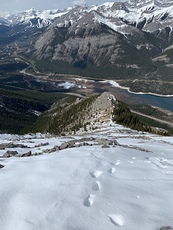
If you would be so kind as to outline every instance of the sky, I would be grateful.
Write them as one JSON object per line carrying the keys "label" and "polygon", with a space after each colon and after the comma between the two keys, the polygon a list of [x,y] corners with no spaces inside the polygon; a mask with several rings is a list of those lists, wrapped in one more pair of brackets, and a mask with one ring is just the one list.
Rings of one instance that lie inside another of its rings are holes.
{"label": "sky", "polygon": [[[91,5],[101,4],[108,1],[113,2],[114,0],[74,0],[70,1],[72,0],[0,0],[0,4],[1,6],[0,11],[3,12],[12,12],[10,13],[20,12],[24,10],[28,10],[29,9],[34,8],[37,10],[56,9],[63,9],[69,7],[69,6],[78,5],[84,4]],[[121,1],[123,1],[124,0],[119,0]],[[117,0],[115,0],[115,1],[119,1]]]}

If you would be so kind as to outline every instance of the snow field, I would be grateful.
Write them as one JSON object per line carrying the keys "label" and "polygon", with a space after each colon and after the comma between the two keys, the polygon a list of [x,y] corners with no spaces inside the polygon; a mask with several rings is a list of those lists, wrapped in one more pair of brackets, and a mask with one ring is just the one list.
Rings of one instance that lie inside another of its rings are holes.
{"label": "snow field", "polygon": [[[128,135],[127,129],[118,130],[121,126],[117,126],[117,131],[115,134],[115,127],[106,128],[98,133],[92,134],[92,136],[104,137],[116,139],[121,145],[104,149],[100,146],[88,146],[77,148],[66,149],[58,152],[39,156],[20,158],[0,158],[0,163],[6,167],[0,168],[0,202],[1,206],[0,213],[0,218],[1,230],[58,230],[73,230],[80,229],[103,230],[112,229],[132,230],[137,229],[144,230],[148,229],[155,230],[159,229],[163,226],[172,226],[173,206],[172,192],[173,184],[173,152],[171,151],[173,142],[173,138],[160,137],[147,134],[135,133]],[[1,143],[6,143],[9,138],[14,142],[21,143],[32,146],[39,143],[48,142],[50,146],[58,145],[72,138],[40,137],[31,139],[33,143],[29,142],[29,135],[24,138],[11,136],[1,136]],[[147,149],[143,152],[137,148]],[[73,138],[80,139],[80,135]]]}

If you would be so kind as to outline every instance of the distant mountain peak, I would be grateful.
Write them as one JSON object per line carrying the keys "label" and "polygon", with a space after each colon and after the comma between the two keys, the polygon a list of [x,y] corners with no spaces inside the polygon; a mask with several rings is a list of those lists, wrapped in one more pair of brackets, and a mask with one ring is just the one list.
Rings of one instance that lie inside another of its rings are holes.
{"label": "distant mountain peak", "polygon": [[130,6],[135,7],[142,7],[146,5],[151,4],[162,7],[167,7],[173,5],[173,2],[166,0],[129,0],[128,3]]}
{"label": "distant mountain peak", "polygon": [[[20,13],[14,14],[6,15],[4,20],[1,19],[0,23],[5,25],[12,24],[10,25],[21,24],[25,24],[31,27],[36,27],[40,28],[49,26],[55,19],[60,18],[61,24],[67,24],[67,21],[74,21],[79,20],[85,15],[93,11],[97,12],[96,17],[95,21],[99,21],[108,25],[116,31],[122,33],[129,33],[129,28],[127,28],[125,24],[132,25],[137,25],[143,21],[147,21],[142,27],[147,27],[146,30],[155,30],[152,25],[148,29],[147,22],[154,22],[156,18],[157,24],[159,20],[166,22],[165,21],[166,17],[170,16],[173,17],[173,2],[166,0],[129,0],[126,2],[106,2],[100,5],[86,6],[87,5],[77,6],[71,7],[64,10],[59,9],[39,11],[33,8]],[[67,13],[68,17],[63,17],[64,19],[60,16],[66,15]],[[127,32],[123,32],[125,27]],[[162,24],[161,27],[166,26]],[[100,15],[99,18],[97,15]]]}
{"label": "distant mountain peak", "polygon": [[16,14],[8,14],[4,15],[4,21],[9,22],[7,23],[13,25],[11,26],[18,24],[28,24],[28,26],[32,27],[36,27],[40,28],[48,26],[57,18],[60,17],[68,12],[68,8],[67,10],[58,10],[60,9],[48,10],[41,11],[34,9],[36,8],[31,8],[31,9],[20,12]]}
{"label": "distant mountain peak", "polygon": [[3,25],[8,26],[10,24],[9,21],[1,17],[0,18],[0,25]]}

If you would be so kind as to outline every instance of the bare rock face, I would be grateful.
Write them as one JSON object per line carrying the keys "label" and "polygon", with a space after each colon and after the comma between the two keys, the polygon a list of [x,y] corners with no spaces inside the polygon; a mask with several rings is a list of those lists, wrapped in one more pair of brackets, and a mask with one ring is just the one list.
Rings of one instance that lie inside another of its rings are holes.
{"label": "bare rock face", "polygon": [[30,151],[28,152],[27,152],[21,155],[21,157],[27,157],[31,156],[32,152]]}
{"label": "bare rock face", "polygon": [[85,119],[84,123],[97,121],[98,120],[102,120],[102,121],[106,120],[111,119],[112,115],[113,107],[116,100],[114,96],[111,94],[107,92],[104,92],[89,106],[87,111],[85,115]]}
{"label": "bare rock face", "polygon": [[[121,35],[140,36],[140,31],[154,32],[161,28],[164,29],[170,25],[170,20],[172,23],[172,16],[168,16],[173,8],[172,2],[167,0],[129,0],[128,2],[122,3],[103,4],[94,8],[84,7],[79,7],[74,8],[67,13],[56,19],[54,23],[43,33],[35,43],[35,51],[34,56],[38,59],[43,59],[50,58],[53,60],[64,61],[75,64],[79,61],[84,61],[99,66],[105,59],[109,62],[114,65],[116,64],[116,60],[121,58],[121,52],[130,53],[125,50],[129,44]],[[150,48],[155,45],[152,41],[145,41],[150,43]],[[159,14],[161,9],[163,9],[163,13]],[[141,38],[143,43],[145,38]],[[167,7],[171,7],[168,11]]]}
{"label": "bare rock face", "polygon": [[48,146],[50,144],[47,142],[45,143],[41,143],[37,145],[35,145],[35,149],[36,148],[44,146]]}
{"label": "bare rock face", "polygon": [[[74,67],[80,67],[84,68],[88,63],[93,64],[97,66],[101,65],[103,61],[103,57],[109,59],[112,64],[114,64],[124,51],[120,47],[120,42],[118,40],[119,35],[112,31],[108,28],[104,28],[104,26],[97,23],[90,22],[90,19],[85,19],[83,23],[78,20],[78,24],[73,25],[69,28],[57,28],[54,24],[46,30],[46,32],[37,40],[35,44],[35,48],[36,52],[34,54],[35,57],[40,60],[50,58],[54,61],[61,61],[70,63],[74,65]],[[95,17],[89,16],[92,20],[93,21]],[[109,33],[104,33],[106,29]],[[99,38],[102,37],[102,39]]]}
{"label": "bare rock face", "polygon": [[4,158],[7,158],[18,155],[18,152],[16,151],[12,151],[8,150],[5,154],[4,153],[2,157]]}
{"label": "bare rock face", "polygon": [[113,102],[115,102],[115,100],[116,100],[114,96],[107,92],[102,93],[96,100],[95,100],[91,106],[92,111],[103,110],[107,109],[112,108]]}
{"label": "bare rock face", "polygon": [[3,143],[5,144],[0,144],[0,149],[13,148],[25,148],[28,146],[21,144],[7,143]]}

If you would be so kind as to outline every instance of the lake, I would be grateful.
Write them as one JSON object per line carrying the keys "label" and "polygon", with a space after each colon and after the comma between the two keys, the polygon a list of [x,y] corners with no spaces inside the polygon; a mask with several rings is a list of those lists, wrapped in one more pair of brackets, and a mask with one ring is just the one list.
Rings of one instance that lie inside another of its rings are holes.
{"label": "lake", "polygon": [[113,94],[114,92],[116,96],[117,94],[118,99],[122,100],[123,101],[128,104],[146,104],[163,108],[164,109],[168,110],[172,112],[173,112],[173,96],[168,97],[164,96],[158,96],[150,94],[137,94],[132,92],[128,92],[128,90],[127,89],[115,88],[113,89],[112,87],[111,91]]}

